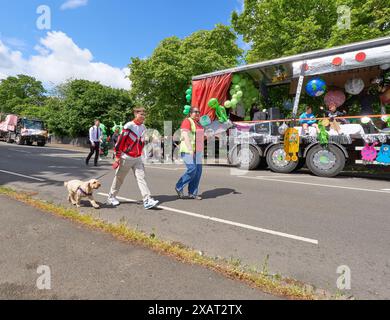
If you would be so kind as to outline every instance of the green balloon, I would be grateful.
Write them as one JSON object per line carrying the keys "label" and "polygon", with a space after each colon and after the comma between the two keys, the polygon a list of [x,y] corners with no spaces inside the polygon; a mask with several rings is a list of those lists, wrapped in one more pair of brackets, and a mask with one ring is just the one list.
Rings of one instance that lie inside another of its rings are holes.
{"label": "green balloon", "polygon": [[226,103],[224,104],[225,108],[229,109],[230,107],[231,109],[232,105],[231,101],[228,100],[224,102]]}
{"label": "green balloon", "polygon": [[235,87],[234,85],[234,90],[236,91],[240,91],[241,90],[241,86],[240,85],[236,85]]}
{"label": "green balloon", "polygon": [[236,95],[237,95],[238,98],[241,98],[243,96],[243,92],[242,91],[238,91]]}
{"label": "green balloon", "polygon": [[231,97],[232,96],[235,94],[235,90],[233,89],[232,88],[229,92]]}
{"label": "green balloon", "polygon": [[235,100],[237,100],[238,102],[239,98],[237,94],[234,94],[232,97],[232,101]]}
{"label": "green balloon", "polygon": [[231,103],[234,107],[235,106],[238,104],[238,100],[233,98],[231,101]]}
{"label": "green balloon", "polygon": [[186,94],[187,95],[192,95],[192,89],[187,89]]}
{"label": "green balloon", "polygon": [[183,114],[186,115],[188,115],[190,112],[191,106],[188,105],[187,104],[184,108]]}
{"label": "green balloon", "polygon": [[239,84],[241,87],[245,87],[247,85],[247,81],[244,79],[242,79],[239,83]]}
{"label": "green balloon", "polygon": [[188,94],[186,97],[186,99],[189,103],[192,99],[192,96]]}
{"label": "green balloon", "polygon": [[217,99],[216,98],[212,98],[208,103],[208,106],[211,108],[216,109],[219,105],[219,103]]}
{"label": "green balloon", "polygon": [[232,80],[233,84],[238,84],[241,80],[241,76],[236,74],[236,75],[233,76]]}

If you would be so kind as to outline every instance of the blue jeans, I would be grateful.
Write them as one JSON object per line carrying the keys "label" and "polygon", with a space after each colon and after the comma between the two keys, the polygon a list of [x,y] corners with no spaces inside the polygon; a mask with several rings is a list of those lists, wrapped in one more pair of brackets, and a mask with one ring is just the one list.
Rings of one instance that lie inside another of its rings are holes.
{"label": "blue jeans", "polygon": [[188,184],[189,195],[197,196],[199,191],[199,184],[201,179],[202,173],[202,163],[203,153],[196,153],[196,155],[190,155],[182,152],[181,157],[186,164],[187,170],[183,176],[181,177],[176,185],[176,189],[181,192],[182,192],[187,184]]}

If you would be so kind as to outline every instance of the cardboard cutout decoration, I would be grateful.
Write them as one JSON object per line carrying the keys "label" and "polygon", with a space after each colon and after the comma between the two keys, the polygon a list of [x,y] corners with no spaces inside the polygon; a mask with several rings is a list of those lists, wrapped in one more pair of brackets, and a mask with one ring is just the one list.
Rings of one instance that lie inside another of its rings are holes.
{"label": "cardboard cutout decoration", "polygon": [[376,161],[381,164],[386,165],[390,165],[390,145],[384,144],[386,145],[382,145],[382,146],[379,153],[377,158]]}
{"label": "cardboard cutout decoration", "polygon": [[298,160],[298,156],[300,140],[299,133],[297,129],[293,128],[290,128],[286,130],[286,131],[284,139],[284,148],[286,155],[286,161],[292,161],[297,162]]}

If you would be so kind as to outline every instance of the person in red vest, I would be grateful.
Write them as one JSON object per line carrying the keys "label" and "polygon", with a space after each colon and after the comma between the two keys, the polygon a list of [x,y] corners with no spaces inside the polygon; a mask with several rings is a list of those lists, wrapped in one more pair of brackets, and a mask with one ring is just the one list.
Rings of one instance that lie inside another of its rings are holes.
{"label": "person in red vest", "polygon": [[184,198],[184,189],[188,184],[189,198],[191,199],[198,200],[202,200],[201,196],[198,195],[199,191],[199,186],[202,174],[202,164],[204,149],[204,128],[199,124],[200,116],[200,112],[198,108],[194,107],[190,109],[189,117],[182,122],[181,129],[181,136],[180,153],[187,169],[184,175],[180,178],[175,187],[175,190],[180,200]]}
{"label": "person in red vest", "polygon": [[145,169],[142,160],[142,153],[145,145],[144,136],[146,129],[144,122],[146,117],[144,108],[136,108],[134,111],[135,119],[125,125],[122,134],[121,134],[115,147],[115,162],[113,167],[117,168],[115,176],[107,202],[109,204],[117,207],[120,203],[116,197],[124,181],[130,170],[132,170],[137,180],[139,188],[143,197],[144,207],[147,210],[155,207],[158,205],[159,201],[153,199],[145,178]]}

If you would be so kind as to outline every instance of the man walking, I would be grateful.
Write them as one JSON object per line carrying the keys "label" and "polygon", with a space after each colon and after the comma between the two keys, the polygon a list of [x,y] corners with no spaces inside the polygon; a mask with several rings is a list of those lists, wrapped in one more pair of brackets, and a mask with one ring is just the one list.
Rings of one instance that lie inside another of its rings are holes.
{"label": "man walking", "polygon": [[98,164],[98,162],[100,150],[100,144],[102,141],[102,131],[100,128],[100,121],[96,119],[95,121],[95,125],[90,128],[89,131],[90,151],[90,152],[86,160],[86,165],[88,166],[90,160],[94,153],[95,153],[94,164],[96,167]]}
{"label": "man walking", "polygon": [[146,210],[156,207],[159,202],[151,197],[151,193],[145,179],[145,170],[141,155],[145,146],[144,137],[146,130],[144,123],[145,119],[145,108],[136,108],[134,111],[135,119],[125,125],[122,133],[120,136],[115,148],[116,156],[114,167],[117,167],[115,176],[107,202],[109,204],[117,207],[120,203],[116,197],[127,175],[131,169],[135,176],[143,198],[144,206]]}

